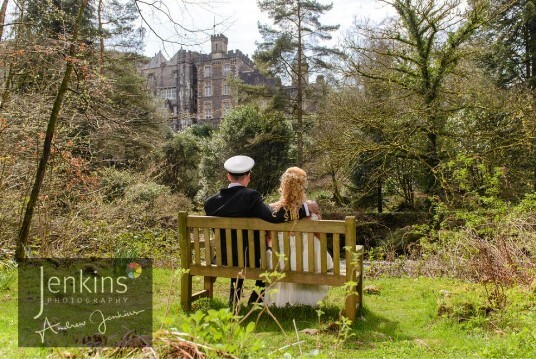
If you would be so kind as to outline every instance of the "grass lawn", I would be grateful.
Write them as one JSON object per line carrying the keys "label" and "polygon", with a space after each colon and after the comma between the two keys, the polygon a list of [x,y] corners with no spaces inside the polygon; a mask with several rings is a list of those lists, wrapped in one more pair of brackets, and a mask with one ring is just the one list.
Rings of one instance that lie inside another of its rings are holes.
{"label": "grass lawn", "polygon": [[[503,311],[489,311],[483,286],[446,278],[387,278],[365,279],[365,286],[374,286],[377,294],[365,294],[364,307],[356,321],[344,336],[338,323],[339,313],[343,306],[343,291],[337,287],[330,290],[320,317],[316,309],[309,307],[278,308],[271,310],[285,331],[281,332],[276,322],[266,313],[260,317],[250,340],[261,340],[265,346],[262,352],[273,357],[282,357],[285,352],[296,358],[300,353],[332,358],[404,358],[477,358],[481,357],[502,358],[536,358],[536,335],[535,294],[524,288],[512,288],[507,291],[508,305]],[[17,304],[16,271],[3,269],[0,273],[0,358],[69,357],[87,357],[92,355],[84,348],[17,348]],[[154,274],[154,331],[161,329],[181,328],[180,315],[178,280],[169,269],[155,269]],[[198,309],[222,309],[228,294],[228,280],[218,279],[215,286],[216,298],[212,301],[203,300],[196,304]],[[257,321],[257,312],[250,317],[251,321]],[[303,329],[312,329],[312,334],[304,333]],[[299,345],[294,326],[294,322],[298,331]],[[246,286],[245,295],[249,294],[250,287]],[[200,278],[193,285],[200,287]]]}

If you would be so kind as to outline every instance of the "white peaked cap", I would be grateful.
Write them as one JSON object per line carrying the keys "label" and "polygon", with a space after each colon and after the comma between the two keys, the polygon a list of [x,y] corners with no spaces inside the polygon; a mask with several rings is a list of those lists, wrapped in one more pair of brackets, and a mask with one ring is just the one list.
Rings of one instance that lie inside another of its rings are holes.
{"label": "white peaked cap", "polygon": [[224,164],[224,168],[231,174],[241,174],[245,173],[249,171],[253,168],[255,161],[250,157],[242,155],[237,155],[239,156],[234,156],[226,160]]}

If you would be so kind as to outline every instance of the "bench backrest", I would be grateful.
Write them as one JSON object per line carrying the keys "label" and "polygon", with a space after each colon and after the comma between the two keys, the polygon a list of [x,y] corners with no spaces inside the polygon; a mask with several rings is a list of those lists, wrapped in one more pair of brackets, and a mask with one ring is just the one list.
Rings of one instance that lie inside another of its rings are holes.
{"label": "bench backrest", "polygon": [[[190,274],[234,278],[240,271],[245,278],[257,279],[263,273],[270,270],[265,238],[268,233],[272,239],[272,263],[280,263],[276,253],[286,253],[282,268],[276,265],[276,270],[285,272],[285,278],[281,281],[316,284],[341,285],[348,281],[355,279],[353,262],[356,251],[356,226],[355,217],[349,215],[344,221],[334,220],[305,220],[275,224],[254,218],[235,218],[189,215],[185,212],[179,212],[179,237],[181,249],[181,267],[190,269]],[[308,244],[306,253],[302,255],[302,240],[296,240],[295,269],[290,268],[290,237],[301,238],[304,234]],[[320,268],[314,268],[315,257],[313,241],[315,233],[320,241]],[[231,243],[232,234],[235,239],[238,256],[238,265],[233,266]],[[254,250],[244,251],[246,247],[251,248],[260,246],[261,265],[255,265]],[[328,247],[332,249],[333,269],[329,270],[326,261]],[[226,250],[222,249],[221,233],[225,233],[226,240]],[[278,233],[282,233],[283,248],[279,248]],[[304,261],[312,264],[306,271],[303,265]],[[341,265],[341,259],[345,259],[345,267]],[[226,252],[226,259],[222,258],[222,252]],[[256,241],[254,237],[254,231],[258,232]],[[340,246],[344,239],[344,247]]]}

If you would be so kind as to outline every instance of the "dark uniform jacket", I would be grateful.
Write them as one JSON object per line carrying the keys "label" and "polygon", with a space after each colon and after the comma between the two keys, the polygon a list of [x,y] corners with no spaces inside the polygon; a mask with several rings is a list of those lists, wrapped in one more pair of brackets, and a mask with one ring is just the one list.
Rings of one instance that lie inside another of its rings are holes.
{"label": "dark uniform jacket", "polygon": [[[285,221],[284,210],[279,211],[275,216],[269,206],[263,202],[260,194],[256,191],[243,186],[235,186],[233,187],[221,189],[219,193],[209,198],[206,202],[204,207],[206,215],[212,216],[229,217],[236,217],[259,218],[272,223],[280,223]],[[231,231],[232,240],[233,265],[238,265],[237,242],[236,230]],[[220,234],[222,241],[221,245],[222,253],[222,264],[227,265],[226,246],[226,238],[225,231],[221,229]],[[260,239],[258,231],[254,231],[255,257],[260,262]],[[244,258],[247,260],[248,231],[244,230],[243,235],[244,247],[246,251]],[[302,207],[299,214],[301,218],[306,217],[305,209]],[[256,267],[260,264],[256,262]]]}

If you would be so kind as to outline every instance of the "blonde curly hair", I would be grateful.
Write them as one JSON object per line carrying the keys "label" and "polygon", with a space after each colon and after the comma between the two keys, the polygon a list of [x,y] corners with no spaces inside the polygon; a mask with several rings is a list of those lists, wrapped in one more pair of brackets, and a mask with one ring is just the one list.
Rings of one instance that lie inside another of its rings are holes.
{"label": "blonde curly hair", "polygon": [[279,189],[280,197],[278,201],[271,205],[274,216],[281,208],[285,208],[285,220],[295,220],[299,219],[299,211],[302,205],[307,199],[305,191],[307,186],[307,176],[305,171],[298,167],[290,167],[285,171],[280,180],[280,187]]}

